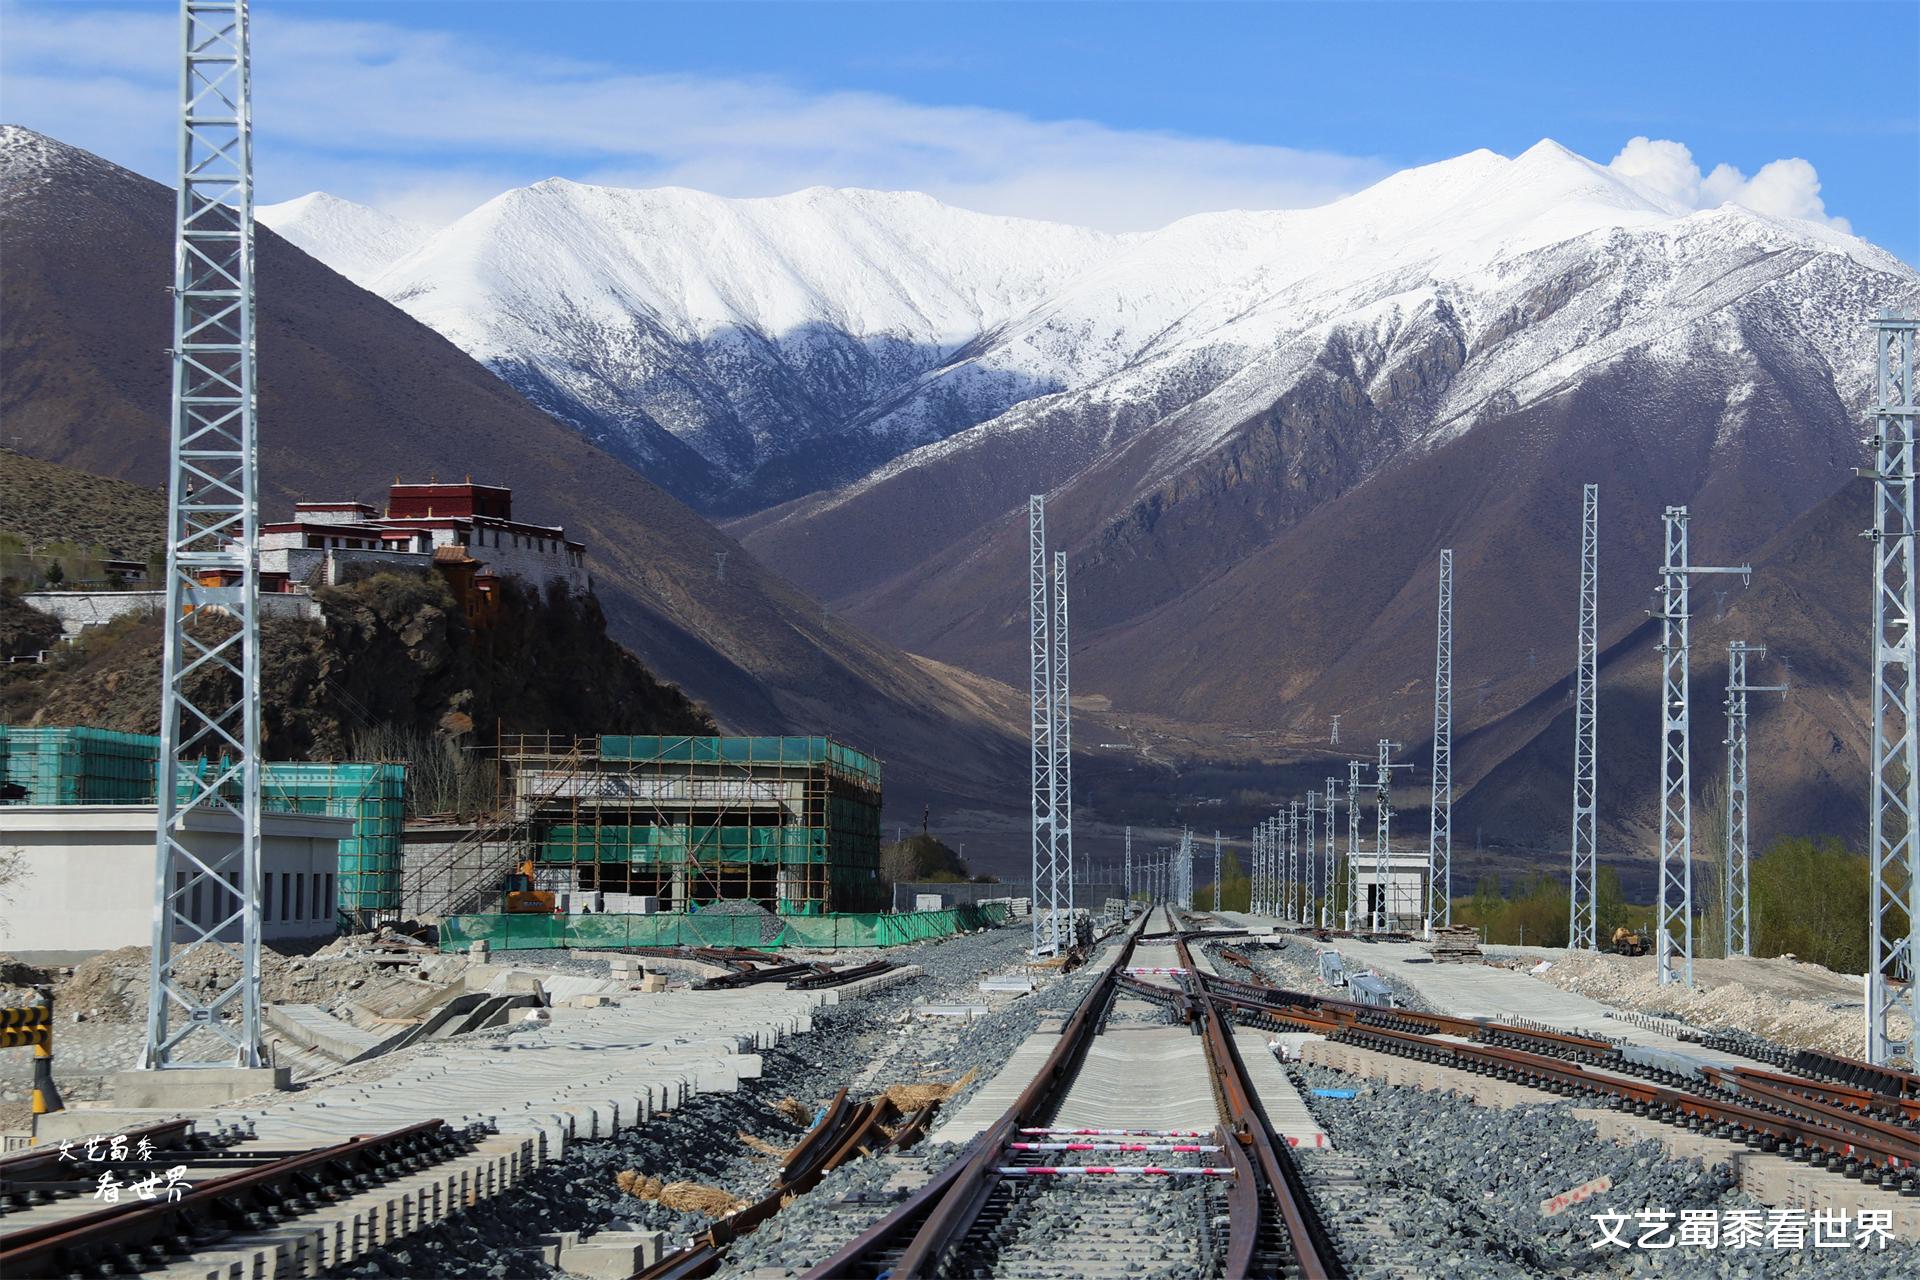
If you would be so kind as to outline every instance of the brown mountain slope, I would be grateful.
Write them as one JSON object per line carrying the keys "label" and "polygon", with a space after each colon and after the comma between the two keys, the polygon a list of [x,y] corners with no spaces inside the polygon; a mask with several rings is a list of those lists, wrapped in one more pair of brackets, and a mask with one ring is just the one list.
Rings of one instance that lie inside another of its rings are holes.
{"label": "brown mountain slope", "polygon": [[61,540],[83,546],[101,545],[115,557],[142,558],[163,545],[167,498],[161,490],[114,480],[0,447],[0,532],[15,534],[37,545]]}
{"label": "brown mountain slope", "polygon": [[[1013,738],[929,668],[835,618],[679,503],[548,418],[444,339],[261,228],[258,260],[262,489],[269,514],[300,498],[377,498],[394,476],[461,476],[510,485],[526,518],[562,522],[585,543],[612,632],[665,678],[678,682],[736,731],[825,730],[874,750],[892,766],[890,793],[910,807],[925,794],[987,793],[1023,766]],[[165,188],[73,148],[17,128],[0,130],[0,287],[7,301],[0,322],[0,412],[6,436],[24,452],[150,486],[164,479],[172,194]]]}

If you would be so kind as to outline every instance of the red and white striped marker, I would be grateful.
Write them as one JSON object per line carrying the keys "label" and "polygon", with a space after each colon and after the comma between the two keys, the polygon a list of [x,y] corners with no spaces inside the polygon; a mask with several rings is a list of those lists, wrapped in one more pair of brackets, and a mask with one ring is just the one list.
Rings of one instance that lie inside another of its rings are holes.
{"label": "red and white striped marker", "polygon": [[1035,1176],[1084,1176],[1107,1175],[1164,1176],[1233,1176],[1233,1169],[1229,1167],[1199,1166],[1173,1167],[1147,1165],[1143,1166],[1000,1166],[995,1170],[999,1175],[1012,1177]]}
{"label": "red and white striped marker", "polygon": [[1129,1151],[1161,1151],[1186,1153],[1218,1152],[1224,1148],[1219,1144],[1163,1144],[1108,1142],[1015,1142],[1007,1143],[1008,1149],[1027,1151],[1081,1151],[1104,1150]]}

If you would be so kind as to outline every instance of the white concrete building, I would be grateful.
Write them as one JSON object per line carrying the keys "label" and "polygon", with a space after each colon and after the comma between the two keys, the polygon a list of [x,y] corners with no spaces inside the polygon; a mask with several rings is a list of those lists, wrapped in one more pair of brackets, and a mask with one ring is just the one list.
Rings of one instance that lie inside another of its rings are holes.
{"label": "white concrete building", "polygon": [[358,501],[298,502],[292,520],[261,525],[259,538],[262,591],[272,592],[338,583],[348,567],[431,569],[437,551],[456,547],[477,563],[479,574],[515,577],[541,588],[559,580],[581,595],[590,587],[583,544],[568,539],[563,527],[532,524],[514,519],[510,488],[469,483],[392,484],[385,511]]}
{"label": "white concrete building", "polygon": [[[69,963],[99,952],[131,945],[150,945],[153,924],[156,809],[150,805],[29,805],[0,807],[0,842],[24,852],[24,873],[0,905],[0,949],[34,963]],[[262,814],[263,882],[263,939],[269,943],[328,937],[334,932],[339,841],[351,837],[354,819],[319,814],[270,812]],[[239,827],[226,813],[198,810],[188,814],[187,845],[199,855],[210,858],[231,844]],[[205,885],[188,893],[188,914],[204,926],[233,909],[230,895]],[[239,941],[237,927],[223,932],[222,940]]]}
{"label": "white concrete building", "polygon": [[[1387,908],[1390,928],[1405,929],[1421,927],[1424,922],[1427,873],[1426,854],[1423,850],[1389,850],[1386,882]],[[1363,849],[1357,864],[1356,927],[1363,927],[1377,908],[1381,891],[1373,851]]]}

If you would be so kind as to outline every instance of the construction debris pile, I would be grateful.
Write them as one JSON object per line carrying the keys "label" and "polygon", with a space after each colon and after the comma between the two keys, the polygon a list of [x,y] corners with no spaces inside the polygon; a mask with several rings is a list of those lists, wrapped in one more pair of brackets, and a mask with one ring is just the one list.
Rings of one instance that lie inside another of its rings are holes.
{"label": "construction debris pile", "polygon": [[1786,957],[1694,961],[1697,988],[1658,985],[1652,958],[1574,952],[1534,976],[1552,985],[1623,1009],[1671,1016],[1700,1028],[1748,1032],[1786,1047],[1812,1049],[1854,1057],[1862,1057],[1864,1018],[1860,979]]}

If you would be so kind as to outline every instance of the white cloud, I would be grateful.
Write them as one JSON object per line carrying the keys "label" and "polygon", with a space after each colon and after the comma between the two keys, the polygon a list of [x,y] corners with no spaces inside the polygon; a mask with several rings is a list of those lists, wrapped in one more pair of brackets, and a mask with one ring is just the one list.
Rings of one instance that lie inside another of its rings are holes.
{"label": "white cloud", "polygon": [[[1374,159],[1029,116],[987,107],[926,105],[872,92],[806,92],[776,80],[626,72],[603,64],[503,55],[475,39],[378,23],[309,20],[279,9],[254,13],[257,151],[263,200],[284,199],[317,187],[413,216],[443,219],[506,187],[554,175],[638,185],[683,185],[729,195],[768,195],[820,184],[920,190],[963,207],[1125,230],[1152,228],[1189,213],[1229,208],[1301,207],[1327,202],[1382,177],[1389,168]],[[156,10],[51,9],[14,3],[0,9],[7,117],[164,179],[170,179],[174,18]]]}
{"label": "white cloud", "polygon": [[1820,194],[1821,186],[1815,166],[1801,158],[1778,159],[1765,164],[1750,179],[1732,165],[1722,163],[1704,176],[1689,148],[1680,142],[1636,136],[1629,141],[1607,166],[1611,172],[1633,180],[1687,209],[1711,208],[1731,202],[1771,216],[1794,218],[1818,222],[1844,232],[1851,229],[1847,219],[1827,214]]}

